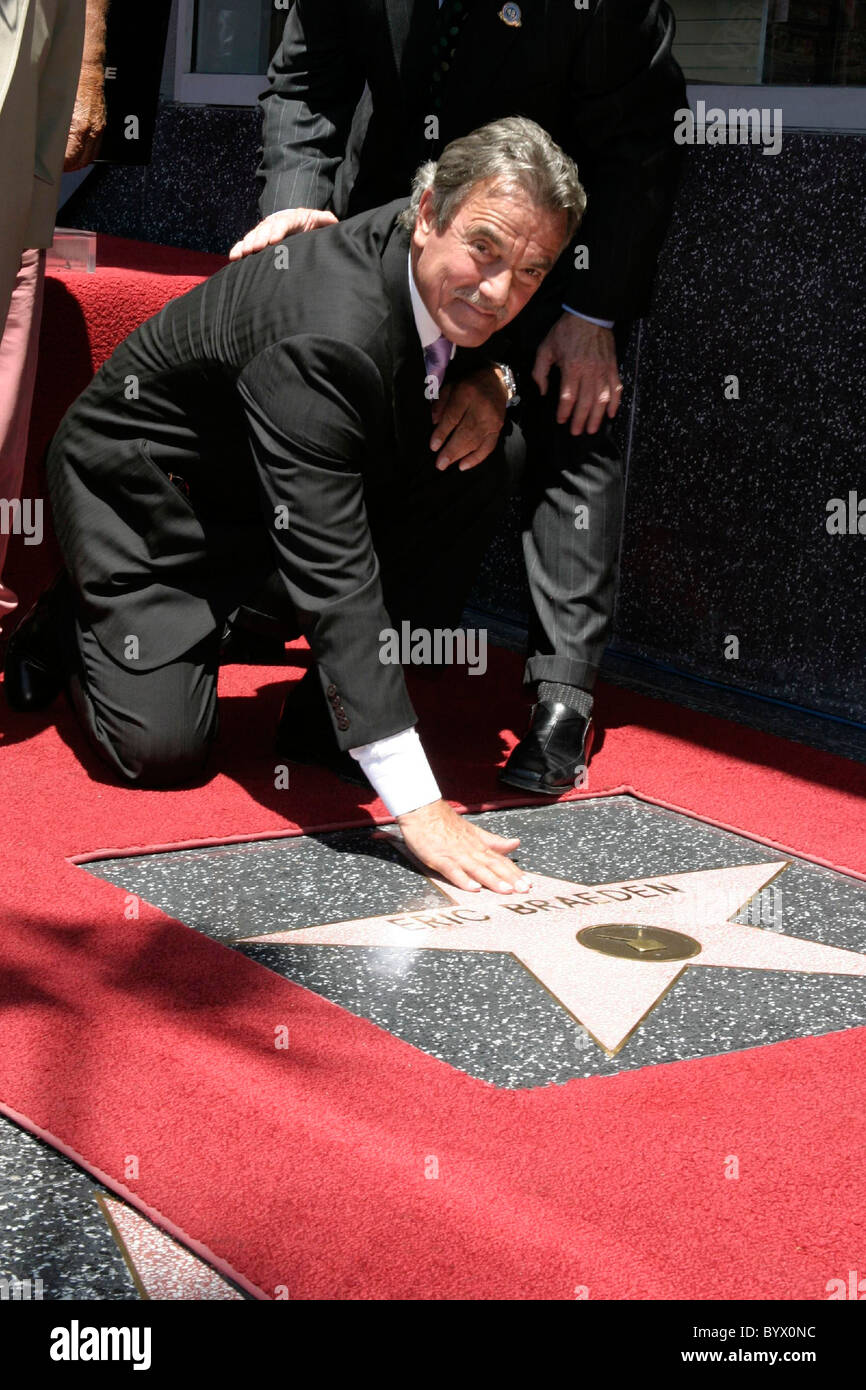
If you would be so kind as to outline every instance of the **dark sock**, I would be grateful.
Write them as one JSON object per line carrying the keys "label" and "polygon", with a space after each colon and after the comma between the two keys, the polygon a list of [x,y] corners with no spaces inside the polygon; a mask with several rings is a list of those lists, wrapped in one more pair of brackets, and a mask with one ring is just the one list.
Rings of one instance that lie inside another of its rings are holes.
{"label": "dark sock", "polygon": [[548,682],[540,682],[538,688],[538,700],[547,703],[561,703],[586,718],[590,718],[593,707],[593,698],[592,694],[577,686]]}

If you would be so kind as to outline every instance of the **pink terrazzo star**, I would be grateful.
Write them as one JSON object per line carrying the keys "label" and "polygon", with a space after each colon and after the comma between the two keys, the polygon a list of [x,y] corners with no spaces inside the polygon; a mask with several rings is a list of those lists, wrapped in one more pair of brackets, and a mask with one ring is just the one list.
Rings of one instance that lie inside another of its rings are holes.
{"label": "pink terrazzo star", "polygon": [[99,1202],[126,1261],[144,1297],[154,1300],[242,1301],[242,1296],[208,1265],[182,1247],[126,1204],[105,1194],[99,1194]]}
{"label": "pink terrazzo star", "polygon": [[[530,894],[502,895],[486,889],[474,892],[459,889],[430,874],[429,880],[451,901],[448,907],[387,915],[244,938],[245,942],[273,945],[334,945],[509,953],[519,961],[612,1058],[687,968],[720,966],[866,977],[866,955],[731,921],[752,897],[787,868],[787,862],[773,862],[588,886],[533,874]],[[585,928],[605,924],[626,924],[677,931],[698,941],[701,951],[687,960],[625,959],[604,955],[580,943],[576,936]]]}

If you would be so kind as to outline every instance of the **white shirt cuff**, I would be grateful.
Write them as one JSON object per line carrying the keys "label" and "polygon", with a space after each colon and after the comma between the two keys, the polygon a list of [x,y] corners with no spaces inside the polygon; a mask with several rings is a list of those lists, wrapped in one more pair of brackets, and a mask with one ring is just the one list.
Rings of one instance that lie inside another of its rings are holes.
{"label": "white shirt cuff", "polygon": [[391,815],[395,817],[417,809],[441,798],[441,793],[432,772],[415,728],[411,727],[395,735],[350,749],[351,755],[359,764]]}
{"label": "white shirt cuff", "polygon": [[597,326],[613,329],[616,322],[593,317],[571,308],[565,304],[560,305],[564,311],[574,316],[579,317]]}

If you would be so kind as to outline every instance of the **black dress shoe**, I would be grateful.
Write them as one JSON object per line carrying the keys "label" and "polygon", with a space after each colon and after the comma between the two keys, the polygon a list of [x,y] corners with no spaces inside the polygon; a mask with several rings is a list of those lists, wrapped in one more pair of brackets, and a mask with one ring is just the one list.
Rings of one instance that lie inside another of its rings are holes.
{"label": "black dress shoe", "polygon": [[274,573],[249,602],[234,611],[226,622],[220,652],[221,664],[231,663],[261,665],[285,665],[285,644],[302,636],[296,613],[290,602],[284,583],[278,574]]}
{"label": "black dress shoe", "polygon": [[64,570],[52,583],[17,627],[9,641],[4,668],[4,689],[7,702],[13,709],[25,712],[35,712],[47,708],[64,688],[74,661],[74,612],[72,583]]}
{"label": "black dress shoe", "polygon": [[536,793],[558,796],[573,788],[588,763],[592,739],[592,719],[580,714],[564,704],[539,702],[533,708],[529,730],[512,752],[505,766],[499,773],[499,780],[505,784]]}
{"label": "black dress shoe", "polygon": [[278,725],[275,745],[278,756],[303,765],[322,766],[356,787],[372,790],[370,783],[357,761],[337,744],[330,715],[316,670],[311,668],[286,697]]}
{"label": "black dress shoe", "polygon": [[286,665],[286,640],[281,634],[265,634],[230,620],[225,625],[220,650],[220,664],[269,665]]}

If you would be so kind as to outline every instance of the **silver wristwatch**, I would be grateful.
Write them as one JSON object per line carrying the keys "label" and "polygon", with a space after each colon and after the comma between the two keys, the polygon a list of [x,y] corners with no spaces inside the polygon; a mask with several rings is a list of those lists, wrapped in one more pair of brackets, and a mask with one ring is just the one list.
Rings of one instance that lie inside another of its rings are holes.
{"label": "silver wristwatch", "polygon": [[518,398],[517,383],[513,371],[506,363],[495,362],[491,364],[500,374],[507,393],[506,408],[509,408],[516,403]]}

